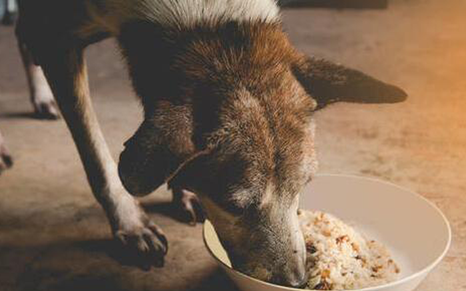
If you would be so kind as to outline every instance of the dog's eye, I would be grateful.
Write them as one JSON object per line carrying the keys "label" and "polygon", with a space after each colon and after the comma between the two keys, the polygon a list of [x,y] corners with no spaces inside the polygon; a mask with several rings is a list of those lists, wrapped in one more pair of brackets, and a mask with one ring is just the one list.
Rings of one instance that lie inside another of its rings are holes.
{"label": "dog's eye", "polygon": [[250,190],[241,190],[239,191],[235,191],[232,193],[230,193],[228,199],[227,198],[224,204],[225,204],[225,208],[231,213],[239,215],[239,214],[243,214],[246,209],[252,205],[254,201],[253,194]]}
{"label": "dog's eye", "polygon": [[217,207],[221,210],[222,210],[231,215],[237,216],[241,216],[244,212],[245,211],[245,207],[237,202],[237,201],[229,199],[225,197],[221,197],[221,198],[218,196],[211,200],[217,205]]}

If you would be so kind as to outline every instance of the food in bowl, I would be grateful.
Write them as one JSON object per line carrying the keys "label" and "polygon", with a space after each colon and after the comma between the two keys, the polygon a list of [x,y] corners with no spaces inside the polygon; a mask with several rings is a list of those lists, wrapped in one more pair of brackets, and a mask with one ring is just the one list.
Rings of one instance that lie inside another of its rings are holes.
{"label": "food in bowl", "polygon": [[298,214],[306,245],[307,255],[307,269],[309,273],[309,280],[306,289],[317,290],[345,290],[360,289],[385,284],[397,280],[400,269],[384,245],[378,242],[369,239],[341,220],[330,214],[318,211],[299,210]]}

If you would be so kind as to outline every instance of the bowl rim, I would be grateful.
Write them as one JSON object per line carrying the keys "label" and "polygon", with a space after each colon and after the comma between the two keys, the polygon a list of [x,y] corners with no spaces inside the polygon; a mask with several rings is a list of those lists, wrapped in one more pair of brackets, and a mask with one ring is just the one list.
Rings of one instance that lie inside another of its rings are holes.
{"label": "bowl rim", "polygon": [[[432,202],[423,196],[411,190],[398,185],[391,182],[371,177],[343,174],[328,174],[322,173],[314,176],[317,177],[342,177],[367,180],[382,183],[399,189],[409,193],[424,201],[438,213],[444,222],[447,229],[448,240],[444,249],[438,258],[419,271],[399,280],[385,284],[359,289],[354,289],[350,291],[375,291],[390,287],[396,287],[408,281],[414,280],[420,277],[428,274],[439,264],[449,251],[452,240],[452,232],[450,224],[445,214]],[[206,247],[211,256],[223,267],[232,271],[236,274],[247,279],[272,287],[279,287],[287,291],[311,290],[309,289],[302,289],[284,286],[263,281],[250,276],[238,271],[227,265],[217,257],[211,249],[206,238],[206,223],[210,224],[213,228],[212,224],[207,218],[202,228],[203,241]]]}

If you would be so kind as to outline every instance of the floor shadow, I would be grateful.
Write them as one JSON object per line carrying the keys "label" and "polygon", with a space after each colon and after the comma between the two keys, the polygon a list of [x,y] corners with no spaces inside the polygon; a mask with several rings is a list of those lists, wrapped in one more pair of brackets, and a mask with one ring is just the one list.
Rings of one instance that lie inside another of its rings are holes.
{"label": "floor shadow", "polygon": [[[0,290],[17,291],[129,291],[151,290],[156,291],[211,291],[218,290],[233,291],[237,290],[233,283],[223,272],[220,268],[210,264],[200,263],[194,268],[185,266],[184,259],[180,260],[172,257],[171,263],[164,268],[143,272],[134,268],[128,268],[115,263],[108,259],[109,256],[122,263],[122,249],[111,240],[102,239],[100,240],[68,241],[34,246],[0,246]],[[123,260],[123,264],[128,263]]]}
{"label": "floor shadow", "polygon": [[0,115],[0,119],[30,119],[48,121],[55,121],[61,118],[59,117],[50,116],[44,115],[40,115],[36,113],[31,111],[32,112],[9,112],[1,114]]}
{"label": "floor shadow", "polygon": [[0,290],[29,291],[80,291],[85,290],[94,291],[126,291],[118,275],[119,271],[108,257],[112,257],[116,260],[121,261],[116,254],[119,250],[111,240],[91,240],[76,242],[72,241],[30,246],[0,246],[0,284],[4,288]]}
{"label": "floor shadow", "polygon": [[278,2],[283,9],[300,8],[318,8],[341,9],[384,9],[388,8],[388,0],[282,0]]}
{"label": "floor shadow", "polygon": [[105,254],[110,258],[124,266],[136,267],[140,269],[145,271],[149,270],[153,267],[159,268],[164,266],[164,262],[163,259],[149,258],[143,257],[135,250],[125,248],[122,244],[115,240],[111,239],[105,239],[101,240],[83,241],[75,244],[77,245],[75,246],[86,252],[92,253]]}
{"label": "floor shadow", "polygon": [[0,114],[0,118],[3,119],[36,119],[36,117],[35,113],[31,111],[32,112],[11,112]]}
{"label": "floor shadow", "polygon": [[218,290],[227,291],[235,291],[239,290],[223,271],[220,267],[218,267],[198,285],[187,290],[192,291],[220,291]]}

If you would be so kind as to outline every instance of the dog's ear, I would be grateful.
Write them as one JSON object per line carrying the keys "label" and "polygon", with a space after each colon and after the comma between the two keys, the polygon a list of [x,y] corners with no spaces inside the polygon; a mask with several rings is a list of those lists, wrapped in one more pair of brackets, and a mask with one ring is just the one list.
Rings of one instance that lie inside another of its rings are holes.
{"label": "dog's ear", "polygon": [[126,142],[124,151],[121,153],[118,168],[120,178],[124,186],[132,195],[139,196],[147,195],[163,184],[178,168],[180,164],[195,152],[191,138],[192,132],[190,132],[189,126],[185,126],[182,121],[184,115],[174,110],[168,110],[164,113],[160,113],[155,118],[146,118],[133,136]]}
{"label": "dog's ear", "polygon": [[403,101],[407,98],[407,94],[401,89],[393,85],[387,84],[363,73],[326,60],[299,55],[291,65],[293,73],[297,79],[302,85],[309,95],[317,101],[317,109],[322,108],[332,103],[339,102],[372,103],[394,103]]}

